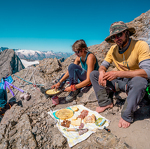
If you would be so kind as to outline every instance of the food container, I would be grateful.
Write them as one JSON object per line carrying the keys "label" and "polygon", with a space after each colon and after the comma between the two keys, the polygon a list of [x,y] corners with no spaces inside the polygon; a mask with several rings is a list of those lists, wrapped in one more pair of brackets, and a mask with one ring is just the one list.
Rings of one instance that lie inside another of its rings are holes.
{"label": "food container", "polygon": [[52,103],[56,105],[60,104],[59,103],[59,100],[58,96],[53,96],[52,99]]}
{"label": "food container", "polygon": [[70,82],[68,81],[66,81],[66,84],[70,84]]}
{"label": "food container", "polygon": [[95,122],[96,125],[99,126],[103,126],[105,124],[106,120],[103,118],[98,118]]}
{"label": "food container", "polygon": [[68,81],[66,81],[65,88],[69,86],[70,86],[70,82]]}

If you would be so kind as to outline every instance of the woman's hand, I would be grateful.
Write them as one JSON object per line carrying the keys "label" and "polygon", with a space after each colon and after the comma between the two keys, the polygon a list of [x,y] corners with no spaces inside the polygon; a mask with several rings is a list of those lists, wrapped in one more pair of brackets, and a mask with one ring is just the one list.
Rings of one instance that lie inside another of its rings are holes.
{"label": "woman's hand", "polygon": [[70,87],[66,87],[64,91],[69,92],[71,92],[71,87],[69,86]]}
{"label": "woman's hand", "polygon": [[51,88],[59,89],[58,88],[60,87],[60,83],[58,81],[58,83],[51,86]]}

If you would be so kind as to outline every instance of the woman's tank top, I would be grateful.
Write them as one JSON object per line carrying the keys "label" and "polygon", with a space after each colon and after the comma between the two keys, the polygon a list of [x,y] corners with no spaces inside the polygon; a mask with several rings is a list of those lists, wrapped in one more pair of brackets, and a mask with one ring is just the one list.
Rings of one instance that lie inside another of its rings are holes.
{"label": "woman's tank top", "polygon": [[[81,65],[83,69],[85,69],[87,71],[87,64],[86,64],[87,58],[88,56],[91,52],[88,51],[86,55],[86,57],[84,62],[81,60],[81,57],[80,58]],[[98,64],[97,58],[96,58],[96,62],[94,67],[94,70],[98,70],[99,69],[99,65]],[[95,56],[96,57],[96,56]]]}

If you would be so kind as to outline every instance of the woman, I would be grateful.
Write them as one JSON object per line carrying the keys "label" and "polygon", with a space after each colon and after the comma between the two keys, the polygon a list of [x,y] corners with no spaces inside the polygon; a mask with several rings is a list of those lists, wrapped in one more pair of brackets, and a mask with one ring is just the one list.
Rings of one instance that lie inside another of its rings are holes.
{"label": "woman", "polygon": [[[91,85],[90,78],[90,73],[94,70],[98,70],[99,68],[98,62],[95,56],[95,55],[88,51],[88,48],[84,40],[80,39],[82,40],[77,40],[72,46],[72,50],[74,51],[77,56],[77,57],[73,63],[69,65],[68,70],[65,74],[59,81],[58,83],[52,86],[52,88],[59,88],[62,82],[66,80],[69,77],[70,86],[65,88],[65,90],[63,91],[70,92],[70,94],[66,97],[66,101],[69,102],[73,100],[77,95],[79,93],[79,89],[83,87]],[[81,68],[79,65],[81,62]]]}

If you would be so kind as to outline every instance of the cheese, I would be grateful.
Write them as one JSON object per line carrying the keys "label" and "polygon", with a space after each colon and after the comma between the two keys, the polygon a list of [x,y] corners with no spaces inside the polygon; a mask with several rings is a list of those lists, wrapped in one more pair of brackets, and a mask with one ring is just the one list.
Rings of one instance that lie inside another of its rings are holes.
{"label": "cheese", "polygon": [[81,124],[81,120],[82,122],[81,118],[76,119],[78,120],[72,119],[71,121],[71,125],[76,126],[80,126]]}
{"label": "cheese", "polygon": [[73,119],[72,121],[71,119],[71,125],[75,126],[76,122],[77,121]]}
{"label": "cheese", "polygon": [[81,124],[82,119],[80,118],[79,117],[76,121],[76,125],[78,126],[82,125]]}
{"label": "cheese", "polygon": [[75,107],[70,108],[75,112],[79,110],[78,107],[75,106]]}

